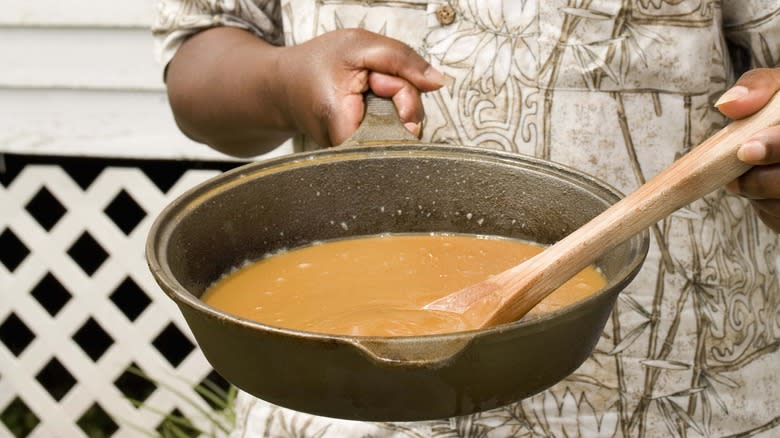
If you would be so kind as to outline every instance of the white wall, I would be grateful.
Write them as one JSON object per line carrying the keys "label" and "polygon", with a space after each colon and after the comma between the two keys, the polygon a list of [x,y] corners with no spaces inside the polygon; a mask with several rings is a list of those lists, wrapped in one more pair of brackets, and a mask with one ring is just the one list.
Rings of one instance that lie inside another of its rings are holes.
{"label": "white wall", "polygon": [[189,140],[178,131],[169,109],[159,66],[154,57],[152,36],[149,28],[153,20],[157,0],[4,0],[0,17],[0,153],[11,153],[149,158],[227,159],[224,155]]}
{"label": "white wall", "polygon": [[[169,363],[151,342],[171,321],[183,333],[189,333],[180,312],[156,285],[144,261],[144,242],[157,213],[178,194],[218,172],[211,170],[191,170],[184,174],[168,192],[163,193],[140,169],[126,166],[108,167],[86,188],[81,187],[56,163],[60,155],[145,158],[226,159],[220,154],[186,139],[176,128],[169,110],[159,68],[154,59],[150,28],[156,0],[0,0],[0,173],[5,153],[53,155],[42,164],[27,165],[8,185],[0,184],[0,235],[10,232],[24,244],[30,254],[11,272],[0,262],[0,324],[14,313],[36,336],[18,356],[0,343],[0,413],[14,400],[21,400],[40,421],[30,438],[55,436],[84,437],[77,420],[96,403],[118,424],[117,438],[140,436],[139,430],[154,431],[164,414],[177,409],[201,427],[210,426],[200,410],[209,408],[191,388],[212,370],[202,355],[196,350],[177,365]],[[131,362],[136,364],[148,374],[165,383],[149,396],[144,408],[135,409],[115,383]],[[130,279],[152,300],[149,306],[133,322],[108,298],[123,280]],[[91,360],[72,338],[90,317],[115,341],[97,361]],[[82,272],[68,251],[85,231],[110,255],[93,274]],[[122,231],[111,220],[105,210],[123,192],[147,213],[130,234]],[[70,292],[70,300],[55,316],[45,311],[32,292],[49,273]],[[45,188],[66,210],[53,228],[44,230],[26,207]],[[77,382],[57,401],[39,376],[54,356]],[[0,421],[0,437],[10,436],[10,430]],[[9,249],[0,246],[0,255]]]}

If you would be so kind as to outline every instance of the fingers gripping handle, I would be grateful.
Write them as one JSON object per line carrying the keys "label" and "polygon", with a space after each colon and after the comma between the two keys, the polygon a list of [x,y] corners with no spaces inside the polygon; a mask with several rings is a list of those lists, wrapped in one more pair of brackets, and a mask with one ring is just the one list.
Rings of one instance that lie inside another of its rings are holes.
{"label": "fingers gripping handle", "polygon": [[365,114],[363,120],[357,130],[340,146],[352,146],[381,145],[389,143],[416,143],[420,141],[406,129],[400,119],[392,100],[376,96],[372,92],[368,92],[365,97]]}

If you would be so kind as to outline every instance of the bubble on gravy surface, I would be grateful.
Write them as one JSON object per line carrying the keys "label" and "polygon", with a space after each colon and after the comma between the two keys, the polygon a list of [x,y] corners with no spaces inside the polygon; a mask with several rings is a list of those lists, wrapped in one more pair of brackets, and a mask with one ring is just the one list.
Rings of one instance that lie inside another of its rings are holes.
{"label": "bubble on gravy surface", "polygon": [[[227,273],[210,287],[202,297],[206,303],[223,311],[268,325],[311,332],[359,336],[405,336],[457,332],[471,329],[460,314],[422,309],[425,305],[439,298],[485,279],[524,261],[545,248],[538,245],[519,240],[485,235],[430,233],[410,233],[406,234],[385,234],[327,241],[318,241],[303,247],[277,250],[256,261],[247,261]],[[592,267],[588,267],[551,294],[531,311],[529,315],[543,314],[578,301],[601,289],[606,283],[602,275]]]}

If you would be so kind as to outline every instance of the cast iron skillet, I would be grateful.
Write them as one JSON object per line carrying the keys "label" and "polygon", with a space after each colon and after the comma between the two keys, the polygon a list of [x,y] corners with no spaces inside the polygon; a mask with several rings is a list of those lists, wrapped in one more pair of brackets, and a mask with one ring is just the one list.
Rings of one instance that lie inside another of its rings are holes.
{"label": "cast iron skillet", "polygon": [[179,307],[207,359],[224,378],[246,392],[277,405],[324,416],[377,421],[411,421],[457,416],[502,406],[544,390],[573,372],[594,349],[619,292],[631,281],[640,268],[649,247],[647,231],[622,244],[596,263],[609,282],[601,292],[576,304],[543,317],[530,318],[488,329],[442,335],[410,337],[359,337],[318,334],[273,327],[239,318],[215,309],[198,300],[206,288],[231,268],[270,252],[305,245],[315,241],[391,232],[451,232],[501,235],[549,244],[557,241],[618,200],[620,193],[594,178],[567,167],[521,155],[476,148],[421,143],[407,135],[389,102],[371,100],[364,123],[344,146],[248,164],[207,181],[188,191],[164,209],[153,225],[146,245],[148,264],[158,284]]}

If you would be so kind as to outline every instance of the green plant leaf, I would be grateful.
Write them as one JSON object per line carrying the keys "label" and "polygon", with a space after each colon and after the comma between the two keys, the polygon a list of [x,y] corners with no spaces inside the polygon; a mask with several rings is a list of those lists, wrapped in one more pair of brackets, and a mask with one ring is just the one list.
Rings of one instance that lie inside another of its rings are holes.
{"label": "green plant leaf", "polygon": [[[142,371],[134,368],[128,368],[128,372],[132,373],[153,383],[159,388],[165,389],[192,407],[212,424],[224,432],[229,433],[234,424],[225,424],[227,421],[220,421],[222,415],[206,409],[197,401],[187,396],[173,386],[158,379],[153,378]],[[144,403],[142,408],[155,412],[155,409]],[[162,413],[163,417],[168,414]],[[138,401],[132,401],[130,402],[138,403]],[[233,416],[226,418],[235,418]]]}
{"label": "green plant leaf", "polygon": [[[162,436],[165,438],[171,437],[174,438],[192,438],[193,435],[189,434],[183,429],[173,423],[166,423],[163,427],[163,431]],[[185,428],[186,427],[194,432],[198,432],[196,436],[200,436],[205,433],[186,424]]]}
{"label": "green plant leaf", "polygon": [[198,385],[193,388],[195,392],[212,402],[215,406],[221,410],[225,410],[228,406],[227,395],[226,393],[224,397],[221,397],[211,389],[206,387],[202,385]]}

